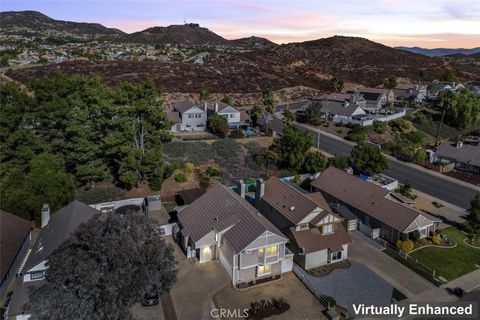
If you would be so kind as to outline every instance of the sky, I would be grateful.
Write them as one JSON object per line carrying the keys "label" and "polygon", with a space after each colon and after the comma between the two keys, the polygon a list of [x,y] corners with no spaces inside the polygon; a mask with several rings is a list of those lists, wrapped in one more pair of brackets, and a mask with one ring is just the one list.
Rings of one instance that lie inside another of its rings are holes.
{"label": "sky", "polygon": [[362,37],[391,46],[417,46],[427,48],[468,48],[480,46],[480,0],[262,0],[169,0],[38,0],[34,1],[12,0],[0,0],[0,11],[37,10],[55,19],[82,22],[97,22],[109,27],[117,28],[129,33],[142,30],[154,26],[165,26],[173,24],[197,23],[228,39],[233,39],[253,35],[267,38],[277,43],[297,42],[339,35]]}

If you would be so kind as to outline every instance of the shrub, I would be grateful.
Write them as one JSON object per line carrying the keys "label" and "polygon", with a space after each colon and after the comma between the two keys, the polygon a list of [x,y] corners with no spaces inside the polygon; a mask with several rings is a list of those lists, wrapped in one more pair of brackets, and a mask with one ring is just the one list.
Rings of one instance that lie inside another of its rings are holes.
{"label": "shrub", "polygon": [[282,297],[274,298],[276,297],[272,298],[272,301],[274,305],[277,309],[281,309],[285,303],[285,299]]}
{"label": "shrub", "polygon": [[221,172],[217,169],[214,167],[210,166],[205,170],[206,174],[210,177],[217,177],[221,176]]}
{"label": "shrub", "polygon": [[396,245],[400,250],[406,253],[408,253],[414,249],[414,245],[415,246],[413,241],[409,239],[408,239],[404,241],[401,240],[397,240]]}
{"label": "shrub", "polygon": [[243,130],[239,129],[235,129],[237,130],[233,130],[230,134],[230,137],[234,139],[237,139],[244,138]]}
{"label": "shrub", "polygon": [[381,134],[385,132],[386,130],[386,122],[376,121],[374,121],[373,124],[373,128],[375,132]]}
{"label": "shrub", "polygon": [[407,235],[403,233],[401,234],[400,235],[400,240],[403,241],[407,240]]}
{"label": "shrub", "polygon": [[334,308],[336,305],[336,301],[333,297],[329,296],[324,296],[324,300],[328,307],[329,306],[330,308]]}
{"label": "shrub", "polygon": [[182,173],[179,173],[175,175],[175,180],[180,183],[186,182],[187,180],[187,179],[186,175]]}
{"label": "shrub", "polygon": [[432,237],[435,235],[435,232],[432,230],[429,231],[429,236]]}
{"label": "shrub", "polygon": [[441,245],[442,241],[441,236],[438,234],[434,235],[432,238],[432,242],[436,245]]}
{"label": "shrub", "polygon": [[203,176],[205,177],[201,177],[203,178],[201,179],[199,184],[201,188],[207,189],[210,185],[210,177],[206,176]]}
{"label": "shrub", "polygon": [[250,312],[253,314],[257,313],[261,308],[261,303],[257,301],[250,303]]}
{"label": "shrub", "polygon": [[195,167],[195,165],[194,164],[190,162],[186,162],[184,165],[185,172],[193,172],[193,171]]}
{"label": "shrub", "polygon": [[409,233],[409,237],[413,242],[417,242],[420,238],[420,232],[417,230],[414,231]]}
{"label": "shrub", "polygon": [[357,143],[365,141],[367,138],[367,134],[366,129],[360,126],[356,126],[347,134],[346,139]]}

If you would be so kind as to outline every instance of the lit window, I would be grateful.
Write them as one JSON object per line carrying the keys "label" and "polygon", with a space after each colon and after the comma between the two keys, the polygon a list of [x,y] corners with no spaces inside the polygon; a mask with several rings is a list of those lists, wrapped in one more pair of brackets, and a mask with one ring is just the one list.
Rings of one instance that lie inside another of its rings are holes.
{"label": "lit window", "polygon": [[333,231],[333,224],[327,224],[322,226],[322,232],[323,234],[332,233]]}
{"label": "lit window", "polygon": [[270,274],[271,272],[271,265],[266,265],[262,266],[258,266],[257,269],[257,274],[260,275]]}
{"label": "lit window", "polygon": [[278,246],[271,246],[266,248],[266,255],[269,256],[275,255],[278,254]]}

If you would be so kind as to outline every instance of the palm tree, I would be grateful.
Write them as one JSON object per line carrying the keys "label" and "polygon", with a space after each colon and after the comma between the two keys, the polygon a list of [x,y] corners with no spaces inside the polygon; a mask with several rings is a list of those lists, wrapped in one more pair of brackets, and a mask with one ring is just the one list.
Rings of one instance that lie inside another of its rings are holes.
{"label": "palm tree", "polygon": [[441,130],[441,127],[443,123],[446,112],[449,108],[451,108],[455,105],[456,101],[455,99],[455,95],[454,91],[446,90],[441,92],[441,100],[442,112],[440,121],[438,125],[436,137],[435,142],[435,146],[438,146],[439,135]]}

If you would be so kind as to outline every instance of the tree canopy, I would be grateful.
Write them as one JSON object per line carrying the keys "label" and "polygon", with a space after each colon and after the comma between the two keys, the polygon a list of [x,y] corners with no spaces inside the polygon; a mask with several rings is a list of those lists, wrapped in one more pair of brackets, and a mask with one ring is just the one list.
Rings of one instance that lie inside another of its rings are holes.
{"label": "tree canopy", "polygon": [[397,80],[397,79],[394,75],[390,75],[385,81],[384,86],[387,89],[392,89],[396,87],[398,83]]}
{"label": "tree canopy", "polygon": [[157,224],[144,215],[131,213],[124,215],[113,214],[105,216],[94,217],[88,222],[80,226],[74,234],[49,257],[49,268],[47,272],[45,284],[30,294],[30,312],[33,320],[88,319],[133,319],[129,309],[136,303],[140,301],[148,287],[156,287],[161,292],[168,291],[176,281],[176,268],[172,247],[166,244],[160,237]]}
{"label": "tree canopy", "polygon": [[381,152],[379,148],[370,144],[364,143],[358,143],[353,149],[351,153],[351,159],[354,166],[358,171],[371,175],[375,173],[379,173],[383,171],[388,168],[388,162],[385,156]]}
{"label": "tree canopy", "polygon": [[445,70],[445,72],[441,75],[440,79],[441,81],[450,82],[459,82],[459,79],[455,73],[452,69],[447,69],[449,70]]}
{"label": "tree canopy", "polygon": [[313,138],[311,134],[307,132],[299,130],[293,127],[289,127],[284,130],[282,135],[280,138],[276,138],[273,143],[272,148],[278,156],[278,161],[279,167],[284,168],[296,173],[300,172],[303,167],[307,152],[313,146]]}
{"label": "tree canopy", "polygon": [[338,93],[344,90],[344,80],[334,77],[330,79],[329,84],[330,90],[333,92]]}
{"label": "tree canopy", "polygon": [[475,196],[470,202],[470,206],[468,210],[467,209],[466,222],[466,229],[468,233],[470,238],[475,239],[477,239],[480,235],[480,192],[478,192]]}
{"label": "tree canopy", "polygon": [[443,107],[446,108],[445,121],[448,125],[461,129],[471,128],[480,124],[480,101],[469,89],[463,89],[459,91],[442,94]]}
{"label": "tree canopy", "polygon": [[216,114],[209,117],[208,116],[207,123],[207,127],[214,133],[218,133],[225,134],[227,133],[229,128],[227,119],[223,116]]}
{"label": "tree canopy", "polygon": [[[47,154],[65,160],[57,168],[59,172],[72,177],[76,185],[92,184],[97,181],[109,180],[127,189],[137,186],[145,180],[158,190],[167,168],[162,156],[162,142],[170,140],[169,123],[163,112],[162,92],[151,80],[140,83],[121,83],[115,88],[110,87],[98,77],[72,76],[59,75],[54,77],[41,79],[32,79],[26,82],[26,89],[12,82],[0,85],[0,142],[2,146],[0,178],[3,194],[12,194],[18,191],[18,182],[11,179],[20,172],[28,176],[32,168],[32,159],[41,154]],[[6,208],[2,199],[2,208],[11,209],[13,214],[25,215],[24,209],[19,206]],[[71,185],[63,177],[65,194],[70,195]],[[37,189],[30,190],[32,199],[44,194]],[[71,200],[66,197],[59,206],[67,204]],[[23,199],[27,203],[37,203],[37,200]],[[40,211],[41,205],[31,210]],[[57,192],[62,192],[60,187]]]}

